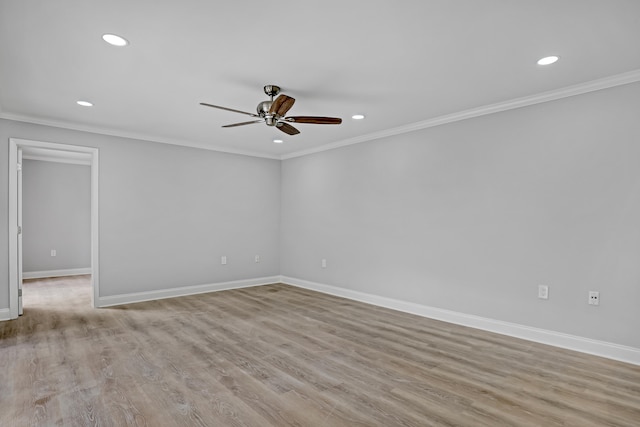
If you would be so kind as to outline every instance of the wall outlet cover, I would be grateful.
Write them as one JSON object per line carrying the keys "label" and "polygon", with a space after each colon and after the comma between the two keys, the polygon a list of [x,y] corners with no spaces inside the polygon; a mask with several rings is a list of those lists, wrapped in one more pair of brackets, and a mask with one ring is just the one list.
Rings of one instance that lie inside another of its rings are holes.
{"label": "wall outlet cover", "polygon": [[538,288],[538,298],[541,299],[548,299],[549,295],[549,287],[546,285],[539,285]]}

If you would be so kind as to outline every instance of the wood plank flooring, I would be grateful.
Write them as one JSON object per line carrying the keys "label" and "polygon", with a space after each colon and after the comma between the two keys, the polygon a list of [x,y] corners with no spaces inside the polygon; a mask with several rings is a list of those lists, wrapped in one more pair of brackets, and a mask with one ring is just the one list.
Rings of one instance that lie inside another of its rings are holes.
{"label": "wood plank flooring", "polygon": [[91,309],[88,276],[73,277],[28,281],[24,286],[25,315],[14,321],[0,322],[0,426],[444,426],[640,426],[640,367],[432,320],[280,284],[143,303],[105,309]]}

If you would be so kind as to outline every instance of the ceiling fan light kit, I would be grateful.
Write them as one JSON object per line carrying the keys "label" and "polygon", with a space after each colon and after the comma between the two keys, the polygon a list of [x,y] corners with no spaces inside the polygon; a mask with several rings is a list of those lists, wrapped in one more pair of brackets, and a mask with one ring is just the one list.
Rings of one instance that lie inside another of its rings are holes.
{"label": "ceiling fan light kit", "polygon": [[295,116],[285,117],[286,113],[291,109],[296,99],[280,93],[281,88],[276,85],[267,85],[263,87],[265,93],[271,99],[259,103],[256,109],[256,114],[206,103],[200,103],[201,105],[238,113],[248,115],[257,119],[255,120],[231,124],[222,126],[223,127],[234,127],[263,122],[269,126],[275,127],[281,131],[289,135],[295,135],[301,133],[296,128],[288,123],[319,124],[342,124],[342,118],[313,116]]}

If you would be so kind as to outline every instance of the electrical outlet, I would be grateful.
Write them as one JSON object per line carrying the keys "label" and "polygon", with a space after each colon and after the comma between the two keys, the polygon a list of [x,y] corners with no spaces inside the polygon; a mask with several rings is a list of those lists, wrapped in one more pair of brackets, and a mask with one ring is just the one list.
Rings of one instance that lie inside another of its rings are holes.
{"label": "electrical outlet", "polygon": [[597,291],[589,291],[589,297],[588,301],[589,305],[599,305],[599,292]]}
{"label": "electrical outlet", "polygon": [[222,265],[226,265],[227,263],[227,258],[226,256],[222,256],[221,259],[221,263]]}
{"label": "electrical outlet", "polygon": [[51,257],[56,257],[57,255],[57,251],[54,249],[52,249],[51,252]]}
{"label": "electrical outlet", "polygon": [[326,268],[327,266],[327,261],[326,259],[322,259],[321,264],[322,268]]}
{"label": "electrical outlet", "polygon": [[549,297],[549,287],[546,285],[539,285],[538,288],[538,298],[541,299],[548,299]]}
{"label": "electrical outlet", "polygon": [[260,257],[259,255],[255,255],[255,263],[259,263],[260,261]]}

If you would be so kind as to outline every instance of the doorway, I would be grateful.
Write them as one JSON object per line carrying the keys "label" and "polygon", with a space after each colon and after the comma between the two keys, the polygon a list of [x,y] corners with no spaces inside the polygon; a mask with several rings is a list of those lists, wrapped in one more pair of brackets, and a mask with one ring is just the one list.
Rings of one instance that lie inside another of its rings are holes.
{"label": "doorway", "polygon": [[9,169],[9,299],[10,318],[15,320],[22,312],[22,174],[22,159],[25,157],[29,159],[52,161],[89,165],[91,181],[90,186],[91,246],[91,307],[97,307],[99,296],[99,263],[98,250],[99,246],[98,209],[98,165],[99,161],[97,148],[10,138]]}

